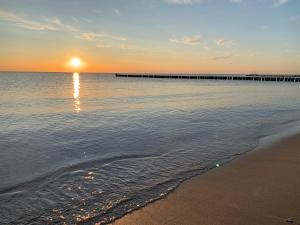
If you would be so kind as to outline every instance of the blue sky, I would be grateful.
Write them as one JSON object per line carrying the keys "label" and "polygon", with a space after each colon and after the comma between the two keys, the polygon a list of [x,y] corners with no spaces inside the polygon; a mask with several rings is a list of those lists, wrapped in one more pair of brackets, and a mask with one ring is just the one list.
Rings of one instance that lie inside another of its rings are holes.
{"label": "blue sky", "polygon": [[64,61],[73,55],[83,58],[87,63],[87,71],[172,71],[246,72],[275,72],[300,73],[300,45],[300,0],[294,0],[138,0],[21,0],[0,0],[0,46],[2,50],[0,54],[0,69],[7,70],[19,69],[24,70],[49,70],[50,65],[54,70],[64,70]]}

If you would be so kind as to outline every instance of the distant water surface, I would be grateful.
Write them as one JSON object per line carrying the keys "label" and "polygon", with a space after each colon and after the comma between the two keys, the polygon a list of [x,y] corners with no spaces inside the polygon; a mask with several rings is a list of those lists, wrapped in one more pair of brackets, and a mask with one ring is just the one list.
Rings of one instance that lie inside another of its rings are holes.
{"label": "distant water surface", "polygon": [[0,78],[0,224],[83,224],[106,223],[167,194],[184,180],[233,159],[237,156],[256,147],[260,138],[285,130],[300,119],[300,88],[298,83],[186,80],[151,79],[131,78],[117,78],[112,75],[94,74],[40,73],[7,73],[1,72]]}

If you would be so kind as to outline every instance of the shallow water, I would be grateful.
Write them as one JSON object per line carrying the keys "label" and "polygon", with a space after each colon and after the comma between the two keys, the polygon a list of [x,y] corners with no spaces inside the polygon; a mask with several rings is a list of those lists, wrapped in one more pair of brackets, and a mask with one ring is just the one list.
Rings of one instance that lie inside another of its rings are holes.
{"label": "shallow water", "polygon": [[117,78],[112,75],[48,73],[0,73],[0,224],[57,224],[81,222],[85,224],[92,224],[96,222],[107,222],[166,194],[187,178],[199,174],[228,161],[245,152],[255,148],[260,138],[282,131],[300,119],[300,88],[298,83],[184,80],[125,78]]}

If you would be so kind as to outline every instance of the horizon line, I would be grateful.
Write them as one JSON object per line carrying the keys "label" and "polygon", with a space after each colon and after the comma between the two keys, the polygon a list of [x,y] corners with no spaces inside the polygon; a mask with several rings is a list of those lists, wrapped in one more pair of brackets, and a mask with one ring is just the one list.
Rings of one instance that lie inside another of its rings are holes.
{"label": "horizon line", "polygon": [[296,76],[294,75],[300,76],[300,73],[283,73],[279,72],[277,73],[270,73],[250,72],[109,72],[93,71],[89,72],[89,71],[43,71],[33,71],[27,70],[29,71],[23,70],[0,70],[0,72],[12,73],[16,72],[21,73],[76,73],[76,72],[80,74],[185,74],[189,75],[194,74],[202,74],[221,75],[225,74],[224,75],[228,74],[233,75],[288,75],[286,76],[291,75]]}

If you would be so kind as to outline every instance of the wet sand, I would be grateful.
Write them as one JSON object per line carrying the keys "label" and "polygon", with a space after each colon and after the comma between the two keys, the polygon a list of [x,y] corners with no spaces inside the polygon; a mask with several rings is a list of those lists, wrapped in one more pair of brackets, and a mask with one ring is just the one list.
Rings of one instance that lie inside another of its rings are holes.
{"label": "wet sand", "polygon": [[193,178],[185,182],[177,189],[165,198],[148,205],[127,215],[113,223],[115,225],[271,225],[300,224],[300,133],[278,141],[271,145],[249,153],[225,165]]}

